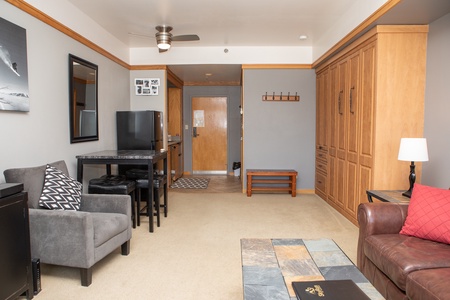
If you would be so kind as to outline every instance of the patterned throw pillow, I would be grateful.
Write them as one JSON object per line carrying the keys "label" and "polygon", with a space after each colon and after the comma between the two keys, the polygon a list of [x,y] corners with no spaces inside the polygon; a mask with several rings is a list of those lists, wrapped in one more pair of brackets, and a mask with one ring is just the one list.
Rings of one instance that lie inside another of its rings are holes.
{"label": "patterned throw pillow", "polygon": [[450,190],[441,189],[417,184],[415,184],[408,209],[408,214],[404,225],[400,233],[425,239],[445,243],[450,244]]}
{"label": "patterned throw pillow", "polygon": [[82,188],[82,184],[68,176],[54,167],[47,164],[43,189],[39,201],[39,206],[55,210],[74,210],[78,211],[80,207]]}

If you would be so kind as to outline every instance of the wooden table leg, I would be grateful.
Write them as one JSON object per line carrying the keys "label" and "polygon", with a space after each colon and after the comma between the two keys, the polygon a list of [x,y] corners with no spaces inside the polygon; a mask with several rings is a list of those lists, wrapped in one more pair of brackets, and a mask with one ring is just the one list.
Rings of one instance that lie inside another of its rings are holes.
{"label": "wooden table leg", "polygon": [[290,176],[291,180],[291,189],[292,187],[291,193],[292,197],[296,197],[296,176],[294,175],[292,175]]}
{"label": "wooden table leg", "polygon": [[252,194],[252,175],[247,175],[247,195],[249,198]]}

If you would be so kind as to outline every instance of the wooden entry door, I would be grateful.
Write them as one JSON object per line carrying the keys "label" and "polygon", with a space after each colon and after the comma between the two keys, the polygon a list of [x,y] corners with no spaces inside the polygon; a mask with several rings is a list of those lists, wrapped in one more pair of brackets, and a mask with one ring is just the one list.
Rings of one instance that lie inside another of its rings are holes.
{"label": "wooden entry door", "polygon": [[227,170],[227,97],[194,97],[192,100],[192,118],[193,122],[192,153],[192,166],[194,175],[197,173],[226,174]]}

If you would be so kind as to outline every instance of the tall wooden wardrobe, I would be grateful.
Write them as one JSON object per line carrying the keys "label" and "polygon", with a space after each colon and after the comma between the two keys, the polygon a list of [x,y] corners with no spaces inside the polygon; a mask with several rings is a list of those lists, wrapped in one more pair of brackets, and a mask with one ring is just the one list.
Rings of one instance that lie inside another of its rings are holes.
{"label": "tall wooden wardrobe", "polygon": [[[316,173],[315,190],[317,194],[355,224],[357,224],[357,208],[360,203],[367,202],[366,189],[409,189],[409,163],[397,160],[400,141],[401,137],[423,137],[427,34],[428,25],[378,25],[338,53],[320,64],[316,69],[317,80]],[[421,168],[419,163],[416,172],[419,179]]]}

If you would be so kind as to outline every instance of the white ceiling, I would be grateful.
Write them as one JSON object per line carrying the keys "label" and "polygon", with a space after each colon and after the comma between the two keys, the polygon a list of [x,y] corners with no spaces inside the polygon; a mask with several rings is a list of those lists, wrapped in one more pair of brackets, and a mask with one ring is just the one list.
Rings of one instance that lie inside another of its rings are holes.
{"label": "white ceiling", "polygon": [[[195,34],[199,35],[201,41],[189,42],[172,42],[172,47],[179,45],[186,47],[206,47],[217,46],[221,47],[242,46],[312,46],[317,39],[345,13],[347,9],[360,0],[203,0],[132,0],[122,1],[100,0],[68,0],[130,48],[154,47],[157,52],[155,37],[155,25],[168,25],[173,27],[172,35]],[[450,0],[404,0],[385,15],[382,23],[387,24],[400,20],[404,24],[425,24],[449,12]],[[240,65],[198,65],[196,66],[174,66],[171,70],[185,82],[210,81],[240,81]],[[307,40],[300,40],[299,35],[307,35]],[[204,75],[211,72],[215,78]],[[132,33],[144,36],[130,35]]]}
{"label": "white ceiling", "polygon": [[[113,1],[109,0],[68,0],[74,5],[93,19],[125,44],[131,47],[157,47],[154,37],[156,25],[166,25],[173,26],[173,35],[196,34],[200,36],[200,42],[182,42],[184,46],[197,46],[201,47],[214,46],[268,46],[272,45],[283,46],[310,46],[318,35],[334,24],[343,13],[358,0],[284,0],[278,1],[264,0],[141,0]],[[128,33],[133,33],[150,36],[150,38],[132,36]],[[308,39],[304,41],[299,39],[299,35],[308,35]]]}

